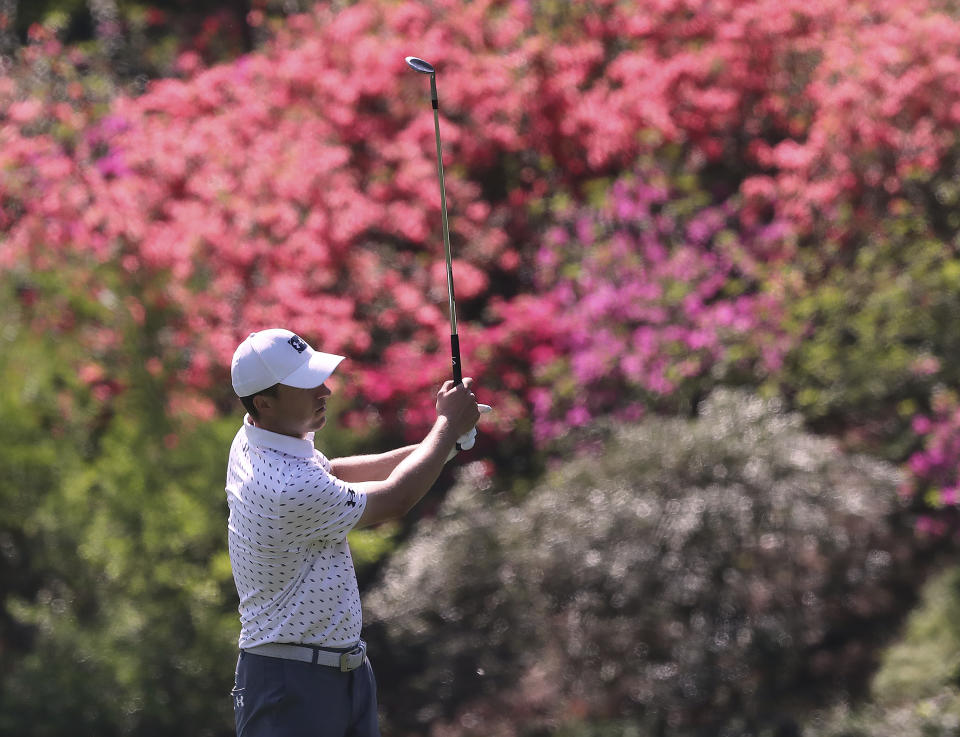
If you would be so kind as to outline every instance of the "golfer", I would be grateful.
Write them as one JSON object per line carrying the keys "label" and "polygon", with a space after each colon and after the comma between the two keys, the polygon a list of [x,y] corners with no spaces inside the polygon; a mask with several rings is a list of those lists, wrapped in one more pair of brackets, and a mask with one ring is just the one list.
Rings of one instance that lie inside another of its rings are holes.
{"label": "golfer", "polygon": [[380,454],[329,460],[314,447],[314,433],[325,425],[326,400],[332,393],[325,383],[344,358],[313,350],[303,339],[288,330],[270,329],[250,334],[238,347],[231,362],[232,385],[248,413],[233,442],[227,467],[226,490],[229,508],[229,553],[240,602],[240,652],[232,695],[238,737],[369,737],[379,735],[375,680],[361,635],[361,606],[354,568],[346,537],[349,530],[402,517],[424,496],[438,477],[459,438],[472,432],[480,416],[469,378],[460,386],[448,380],[437,393],[437,421],[419,444]]}

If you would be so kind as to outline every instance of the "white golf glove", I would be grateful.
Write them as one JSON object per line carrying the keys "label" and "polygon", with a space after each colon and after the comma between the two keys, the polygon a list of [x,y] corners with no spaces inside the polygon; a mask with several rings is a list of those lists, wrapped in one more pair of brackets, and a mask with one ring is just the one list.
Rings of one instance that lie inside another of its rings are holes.
{"label": "white golf glove", "polygon": [[[457,444],[451,451],[446,460],[447,462],[453,458],[460,450],[470,450],[474,445],[478,433],[476,425],[471,430],[458,438]],[[484,404],[478,404],[478,408],[481,415],[488,413],[492,411],[492,406]]]}

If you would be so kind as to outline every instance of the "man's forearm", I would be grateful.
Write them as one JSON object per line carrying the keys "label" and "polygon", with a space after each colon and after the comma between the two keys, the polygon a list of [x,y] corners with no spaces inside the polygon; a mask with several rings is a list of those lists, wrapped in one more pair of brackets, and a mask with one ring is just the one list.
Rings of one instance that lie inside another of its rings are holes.
{"label": "man's forearm", "polygon": [[383,453],[340,458],[331,460],[332,474],[343,481],[350,483],[373,481],[379,481],[387,479],[396,467],[416,449],[418,445],[411,445]]}
{"label": "man's forearm", "polygon": [[456,437],[445,418],[439,418],[423,442],[414,447],[412,452],[400,462],[386,480],[360,484],[354,488],[367,496],[366,508],[357,527],[363,527],[392,519],[398,519],[404,515],[424,496],[440,474],[445,464],[447,455],[456,441]]}
{"label": "man's forearm", "polygon": [[443,448],[450,436],[449,424],[444,420],[439,419],[422,442],[412,447],[410,452],[396,467],[388,478],[392,479],[403,478],[430,479],[426,484],[427,490],[436,479],[446,462],[446,457],[449,447],[444,448],[445,452],[438,453],[438,448]]}

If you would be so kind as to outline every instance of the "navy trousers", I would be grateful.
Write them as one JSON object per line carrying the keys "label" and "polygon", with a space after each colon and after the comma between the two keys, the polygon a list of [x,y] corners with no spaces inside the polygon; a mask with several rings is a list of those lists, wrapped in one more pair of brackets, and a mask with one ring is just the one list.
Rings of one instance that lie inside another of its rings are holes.
{"label": "navy trousers", "polygon": [[345,673],[331,667],[241,652],[238,661],[234,688],[232,692],[237,733],[238,737],[380,737],[377,715],[376,681],[368,659],[357,669]]}

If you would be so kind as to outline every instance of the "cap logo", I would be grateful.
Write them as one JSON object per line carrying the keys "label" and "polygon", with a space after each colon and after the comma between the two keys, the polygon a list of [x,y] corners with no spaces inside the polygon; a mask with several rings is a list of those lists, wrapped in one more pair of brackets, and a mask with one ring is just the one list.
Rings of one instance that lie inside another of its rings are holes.
{"label": "cap logo", "polygon": [[287,342],[299,353],[303,353],[308,346],[299,336],[293,335]]}

